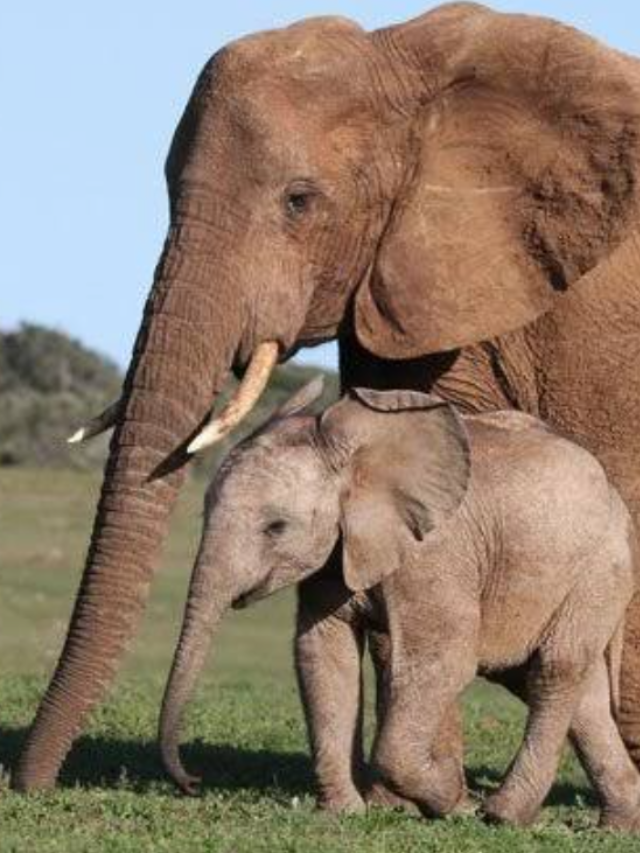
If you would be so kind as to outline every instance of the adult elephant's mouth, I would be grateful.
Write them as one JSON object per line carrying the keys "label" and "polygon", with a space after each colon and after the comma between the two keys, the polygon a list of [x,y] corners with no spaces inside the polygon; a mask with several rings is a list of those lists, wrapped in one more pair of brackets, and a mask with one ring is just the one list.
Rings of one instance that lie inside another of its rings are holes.
{"label": "adult elephant's mouth", "polygon": [[288,360],[296,355],[300,351],[315,348],[332,342],[336,340],[336,332],[335,332],[309,337],[301,338],[293,345],[289,348],[283,360]]}
{"label": "adult elephant's mouth", "polygon": [[[220,440],[235,428],[252,410],[266,387],[279,358],[281,347],[276,341],[267,341],[257,346],[250,361],[242,370],[240,384],[222,412],[210,420],[197,431],[186,447],[187,453],[192,454],[202,451]],[[124,400],[117,400],[98,415],[83,425],[70,436],[69,443],[81,442],[93,437],[115,426],[124,408]]]}
{"label": "adult elephant's mouth", "polygon": [[221,414],[216,416],[200,429],[187,446],[187,452],[193,454],[201,451],[216,443],[239,425],[254,407],[265,389],[279,358],[280,345],[274,340],[264,342],[257,347],[239,385],[231,399]]}
{"label": "adult elephant's mouth", "polygon": [[[263,345],[263,343],[257,343],[245,352],[244,349],[239,349],[231,367],[231,371],[234,377],[237,381],[242,382],[246,374],[254,360],[257,352]],[[265,338],[264,342],[273,344],[277,347],[276,364],[287,361],[292,356],[292,347],[288,345],[279,337],[274,335],[273,337]]]}

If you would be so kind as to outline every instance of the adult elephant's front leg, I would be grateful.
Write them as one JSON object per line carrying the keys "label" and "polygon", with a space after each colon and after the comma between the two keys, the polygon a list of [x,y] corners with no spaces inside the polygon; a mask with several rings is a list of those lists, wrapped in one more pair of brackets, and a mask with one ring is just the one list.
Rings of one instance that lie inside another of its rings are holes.
{"label": "adult elephant's front leg", "polygon": [[362,680],[361,673],[363,637],[360,627],[338,614],[348,592],[339,580],[321,575],[304,582],[299,589],[295,647],[296,670],[307,723],[308,733],[319,792],[318,803],[321,808],[337,812],[356,812],[365,809],[361,791],[364,786],[364,760],[362,738]]}

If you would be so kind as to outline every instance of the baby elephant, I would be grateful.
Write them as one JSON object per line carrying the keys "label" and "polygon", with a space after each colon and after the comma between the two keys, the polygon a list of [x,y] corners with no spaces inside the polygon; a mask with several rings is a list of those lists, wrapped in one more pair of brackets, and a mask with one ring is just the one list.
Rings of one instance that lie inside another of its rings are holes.
{"label": "baby elephant", "polygon": [[361,805],[360,770],[362,766],[360,672],[363,633],[369,630],[379,675],[378,725],[372,763],[390,790],[432,814],[451,812],[465,794],[460,753],[439,749],[440,734],[449,726],[456,699],[477,673],[503,679],[530,705],[524,740],[499,790],[485,801],[485,813],[494,820],[525,824],[535,817],[555,777],[562,747],[568,733],[602,803],[601,824],[629,830],[640,827],[640,778],[623,745],[614,720],[625,610],[636,588],[636,544],[629,515],[595,458],[527,415],[509,412],[464,417],[438,398],[417,392],[356,389],[317,418],[303,412],[320,390],[309,387],[298,393],[264,429],[232,451],[208,491],[203,534],[191,581],[184,622],[161,712],[160,739],[165,766],[181,788],[192,791],[196,780],[185,773],[178,755],[179,720],[205,657],[207,638],[228,606],[242,606],[306,577],[298,615],[296,658],[322,800],[328,807],[351,808]]}

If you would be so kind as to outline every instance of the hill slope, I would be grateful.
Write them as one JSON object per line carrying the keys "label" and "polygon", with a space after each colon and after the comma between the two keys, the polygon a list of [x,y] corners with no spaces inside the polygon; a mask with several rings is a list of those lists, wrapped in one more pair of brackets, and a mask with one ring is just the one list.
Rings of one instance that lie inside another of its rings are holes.
{"label": "hill slope", "polygon": [[18,331],[0,333],[0,464],[69,465],[84,467],[101,463],[104,457],[106,442],[102,441],[74,452],[64,441],[72,426],[85,419],[89,413],[98,411],[118,395],[121,383],[120,373],[114,364],[63,333],[25,323]]}
{"label": "hill slope", "polygon": [[[108,445],[108,436],[102,436],[84,445],[69,446],[64,439],[79,426],[119,396],[123,377],[114,363],[63,333],[32,324],[25,324],[16,331],[0,333],[0,465],[36,465],[70,467],[90,467],[103,465]],[[233,443],[254,429],[269,416],[276,406],[321,370],[292,364],[278,368],[269,387],[245,427],[213,453],[197,462],[197,469],[206,468]],[[337,394],[337,376],[327,372],[325,403]]]}

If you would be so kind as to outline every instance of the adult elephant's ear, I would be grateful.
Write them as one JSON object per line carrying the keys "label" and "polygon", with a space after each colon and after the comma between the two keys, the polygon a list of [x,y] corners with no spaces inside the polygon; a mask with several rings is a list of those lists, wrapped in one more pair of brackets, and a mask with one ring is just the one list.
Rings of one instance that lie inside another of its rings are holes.
{"label": "adult elephant's ear", "polygon": [[322,418],[320,429],[330,453],[335,452],[334,467],[343,469],[344,488],[341,498],[341,521],[345,583],[353,591],[368,589],[399,568],[403,561],[404,548],[408,542],[423,539],[457,509],[466,492],[470,473],[469,448],[464,424],[454,408],[435,396],[409,391],[377,391],[355,388],[350,396],[328,410]]}
{"label": "adult elephant's ear", "polygon": [[455,348],[502,334],[530,322],[553,305],[556,294],[566,291],[613,250],[638,220],[637,195],[640,129],[640,75],[633,61],[572,29],[546,19],[497,13],[467,4],[442,7],[407,24],[376,33],[373,37],[389,64],[389,86],[404,66],[405,91],[396,91],[396,105],[411,113],[409,150],[414,152],[413,170],[395,204],[369,276],[355,297],[356,329],[361,343],[384,358],[405,358]]}

